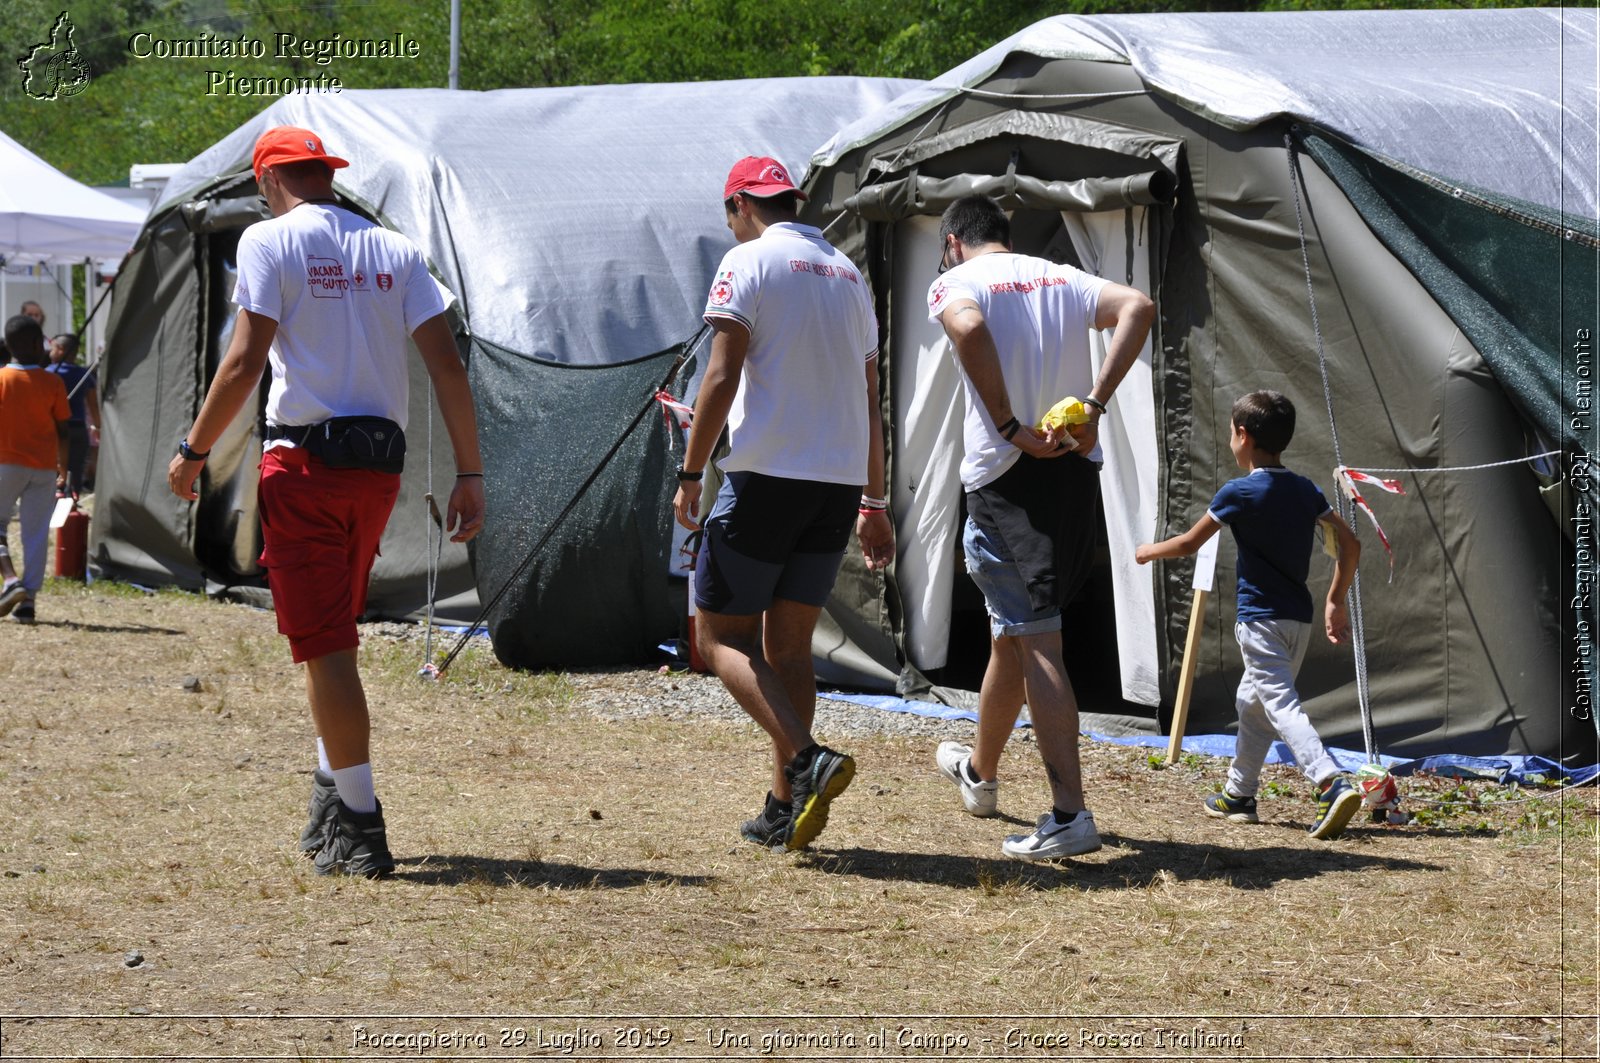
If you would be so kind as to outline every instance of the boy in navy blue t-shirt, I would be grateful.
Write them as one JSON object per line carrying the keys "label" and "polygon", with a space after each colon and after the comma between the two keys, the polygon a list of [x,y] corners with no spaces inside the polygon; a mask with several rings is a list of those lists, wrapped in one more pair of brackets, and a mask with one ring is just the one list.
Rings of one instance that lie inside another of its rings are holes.
{"label": "boy in navy blue t-shirt", "polygon": [[1244,674],[1235,699],[1240,719],[1235,754],[1224,790],[1205,799],[1206,813],[1235,822],[1258,822],[1255,796],[1261,767],[1275,735],[1287,743],[1303,773],[1318,787],[1317,815],[1309,833],[1316,839],[1338,838],[1362,801],[1359,793],[1330,757],[1301,706],[1294,680],[1309,643],[1314,604],[1306,584],[1316,523],[1321,522],[1338,544],[1338,557],[1324,612],[1327,638],[1336,644],[1348,637],[1349,624],[1345,598],[1356,572],[1361,545],[1349,527],[1336,515],[1315,483],[1284,468],[1280,459],[1295,430],[1295,409],[1288,399],[1273,391],[1257,391],[1240,398],[1233,407],[1230,449],[1246,475],[1228,482],[1218,491],[1207,512],[1189,531],[1158,543],[1138,546],[1137,563],[1192,555],[1224,525],[1232,528],[1238,548],[1236,633],[1244,663]]}

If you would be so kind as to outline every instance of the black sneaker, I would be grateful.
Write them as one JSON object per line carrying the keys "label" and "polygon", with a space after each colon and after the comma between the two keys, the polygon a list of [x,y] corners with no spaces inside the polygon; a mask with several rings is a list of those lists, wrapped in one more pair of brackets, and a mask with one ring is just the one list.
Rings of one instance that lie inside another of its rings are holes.
{"label": "black sneaker", "polygon": [[20,580],[13,579],[4,583],[0,588],[0,618],[8,615],[17,607],[27,600],[27,591]]}
{"label": "black sneaker", "polygon": [[15,621],[24,624],[32,624],[36,621],[35,604],[30,600],[17,605],[12,614]]}
{"label": "black sneaker", "polygon": [[1312,838],[1331,840],[1339,837],[1361,804],[1361,797],[1346,775],[1336,775],[1319,793],[1317,803],[1317,817],[1309,832]]}
{"label": "black sneaker", "polygon": [[1256,798],[1237,798],[1224,790],[1208,796],[1204,801],[1205,810],[1208,815],[1241,823],[1259,823]]}
{"label": "black sneaker", "polygon": [[380,802],[374,813],[355,813],[340,801],[336,801],[334,812],[327,819],[321,846],[315,855],[314,868],[319,875],[345,874],[374,878],[386,878],[394,872],[395,864],[386,842],[386,831]]}
{"label": "black sneaker", "polygon": [[769,792],[766,797],[764,808],[758,816],[742,823],[741,834],[744,839],[767,848],[784,846],[791,823],[791,805],[787,802],[780,802]]}
{"label": "black sneaker", "polygon": [[308,809],[308,820],[300,835],[299,848],[304,855],[313,856],[322,848],[328,820],[333,816],[338,797],[335,780],[318,768],[313,774],[313,784]]}
{"label": "black sneaker", "polygon": [[792,791],[790,831],[784,841],[789,850],[803,850],[818,836],[827,823],[829,806],[849,785],[855,772],[855,764],[851,757],[819,745],[815,745],[800,754],[784,770]]}

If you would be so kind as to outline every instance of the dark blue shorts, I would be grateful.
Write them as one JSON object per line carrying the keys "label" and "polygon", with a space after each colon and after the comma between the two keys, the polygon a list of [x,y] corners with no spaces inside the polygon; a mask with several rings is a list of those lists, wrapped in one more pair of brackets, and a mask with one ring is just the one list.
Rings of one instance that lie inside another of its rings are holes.
{"label": "dark blue shorts", "polygon": [[726,615],[750,616],[765,612],[777,598],[819,607],[827,601],[854,527],[861,489],[859,485],[843,485],[774,477],[752,472],[728,473],[705,522],[694,578],[695,601],[699,610]]}

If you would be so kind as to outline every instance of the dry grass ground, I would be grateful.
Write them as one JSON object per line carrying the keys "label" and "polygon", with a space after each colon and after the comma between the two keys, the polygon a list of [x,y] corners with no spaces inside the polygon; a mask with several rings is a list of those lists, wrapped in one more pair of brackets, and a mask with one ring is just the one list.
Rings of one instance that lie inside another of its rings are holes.
{"label": "dry grass ground", "polygon": [[933,769],[929,739],[859,735],[848,742],[862,769],[812,854],[769,854],[736,838],[763,789],[764,743],[751,725],[719,717],[608,719],[611,698],[705,680],[641,672],[572,676],[515,674],[472,650],[442,683],[418,680],[419,643],[368,635],[362,654],[377,719],[377,772],[401,872],[387,883],[318,878],[295,851],[313,756],[299,678],[268,614],[178,594],[52,584],[33,628],[0,621],[0,1057],[442,1058],[557,1055],[579,1058],[921,1057],[992,1058],[1593,1058],[1596,1051],[1596,790],[1528,795],[1480,783],[1404,780],[1424,825],[1356,828],[1333,845],[1308,840],[1306,788],[1273,768],[1259,828],[1227,826],[1197,813],[1224,764],[1196,758],[1156,771],[1146,751],[1088,744],[1084,763],[1106,848],[1056,867],[1002,861],[997,842],[1047,803],[1033,748],[1020,737],[1009,755],[1003,822],[971,820]]}

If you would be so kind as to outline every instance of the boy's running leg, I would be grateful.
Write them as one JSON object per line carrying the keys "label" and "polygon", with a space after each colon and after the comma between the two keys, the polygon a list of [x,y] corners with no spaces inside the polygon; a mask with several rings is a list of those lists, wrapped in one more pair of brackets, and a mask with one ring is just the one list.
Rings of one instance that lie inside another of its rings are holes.
{"label": "boy's running leg", "polygon": [[1270,746],[1277,736],[1257,694],[1248,656],[1245,661],[1245,670],[1236,693],[1236,710],[1238,717],[1238,728],[1235,746],[1235,756],[1230,764],[1225,785],[1226,792],[1238,798],[1255,798],[1259,785],[1259,775]]}
{"label": "boy's running leg", "polygon": [[1301,706],[1294,680],[1309,644],[1310,624],[1281,620],[1239,624],[1239,635],[1245,655],[1246,676],[1253,685],[1265,716],[1278,736],[1288,745],[1297,765],[1309,780],[1319,784],[1340,772]]}

